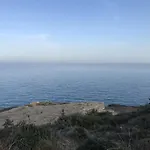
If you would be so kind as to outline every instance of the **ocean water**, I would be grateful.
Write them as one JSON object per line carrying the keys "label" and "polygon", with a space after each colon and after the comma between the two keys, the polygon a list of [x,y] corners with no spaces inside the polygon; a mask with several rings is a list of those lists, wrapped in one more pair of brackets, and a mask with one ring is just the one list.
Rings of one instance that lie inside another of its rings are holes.
{"label": "ocean water", "polygon": [[0,63],[0,107],[8,107],[22,105],[29,103],[33,101],[42,101],[49,100],[62,102],[83,101],[96,101],[105,102],[105,104],[111,104],[113,103],[129,105],[139,105],[148,103],[148,99],[150,96],[150,64],[103,64],[99,65],[67,64],[62,65],[58,64],[22,63]]}

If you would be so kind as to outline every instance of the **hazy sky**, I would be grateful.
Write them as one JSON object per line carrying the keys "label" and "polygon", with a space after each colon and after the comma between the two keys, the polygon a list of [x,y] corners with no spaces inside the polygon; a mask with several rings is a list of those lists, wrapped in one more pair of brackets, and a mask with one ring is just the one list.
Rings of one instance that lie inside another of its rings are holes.
{"label": "hazy sky", "polygon": [[103,62],[150,62],[150,0],[0,0],[0,61],[44,61],[79,62],[92,62],[96,63]]}

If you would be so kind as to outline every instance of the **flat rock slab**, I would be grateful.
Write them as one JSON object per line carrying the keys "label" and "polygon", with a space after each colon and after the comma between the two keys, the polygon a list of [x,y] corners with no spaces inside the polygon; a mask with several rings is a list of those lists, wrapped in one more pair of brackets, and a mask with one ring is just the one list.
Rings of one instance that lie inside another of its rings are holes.
{"label": "flat rock slab", "polygon": [[33,123],[36,125],[40,125],[48,123],[53,122],[58,119],[61,115],[62,114],[62,110],[64,110],[64,114],[67,115],[73,114],[76,113],[86,114],[88,112],[93,109],[97,110],[99,112],[103,112],[105,108],[104,103],[96,102],[85,102],[81,103],[74,103],[62,104],[43,106],[34,106],[32,107],[26,106],[14,108],[10,110],[6,111],[0,113],[0,128],[1,128],[7,118],[8,119],[13,120],[15,124],[19,122],[24,120],[25,121],[28,123]]}

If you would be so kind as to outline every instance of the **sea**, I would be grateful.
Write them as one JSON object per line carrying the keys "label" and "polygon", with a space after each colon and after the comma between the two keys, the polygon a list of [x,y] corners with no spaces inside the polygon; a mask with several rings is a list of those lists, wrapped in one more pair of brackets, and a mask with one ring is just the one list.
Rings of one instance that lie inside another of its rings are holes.
{"label": "sea", "polygon": [[34,101],[43,101],[66,102],[78,102],[93,101],[104,102],[106,105],[111,104],[119,104],[136,106],[139,105],[143,105],[149,103],[150,93],[150,64],[74,64],[70,64],[38,63],[6,63],[2,62],[4,63],[0,63],[0,107],[10,107],[21,106],[29,103]]}

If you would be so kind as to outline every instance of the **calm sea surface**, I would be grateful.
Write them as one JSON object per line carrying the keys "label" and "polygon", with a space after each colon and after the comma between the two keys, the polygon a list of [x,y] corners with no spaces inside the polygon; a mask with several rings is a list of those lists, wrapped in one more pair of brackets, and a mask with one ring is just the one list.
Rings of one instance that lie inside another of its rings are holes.
{"label": "calm sea surface", "polygon": [[150,65],[138,64],[135,65],[131,64],[121,65],[117,64],[109,65],[111,64],[95,65],[63,65],[41,64],[5,63],[0,63],[0,107],[6,107],[22,105],[26,104],[33,101],[43,101],[47,100],[60,101],[72,101],[102,101],[106,104],[116,103],[128,105],[136,105],[148,103],[148,99],[150,96]]}

